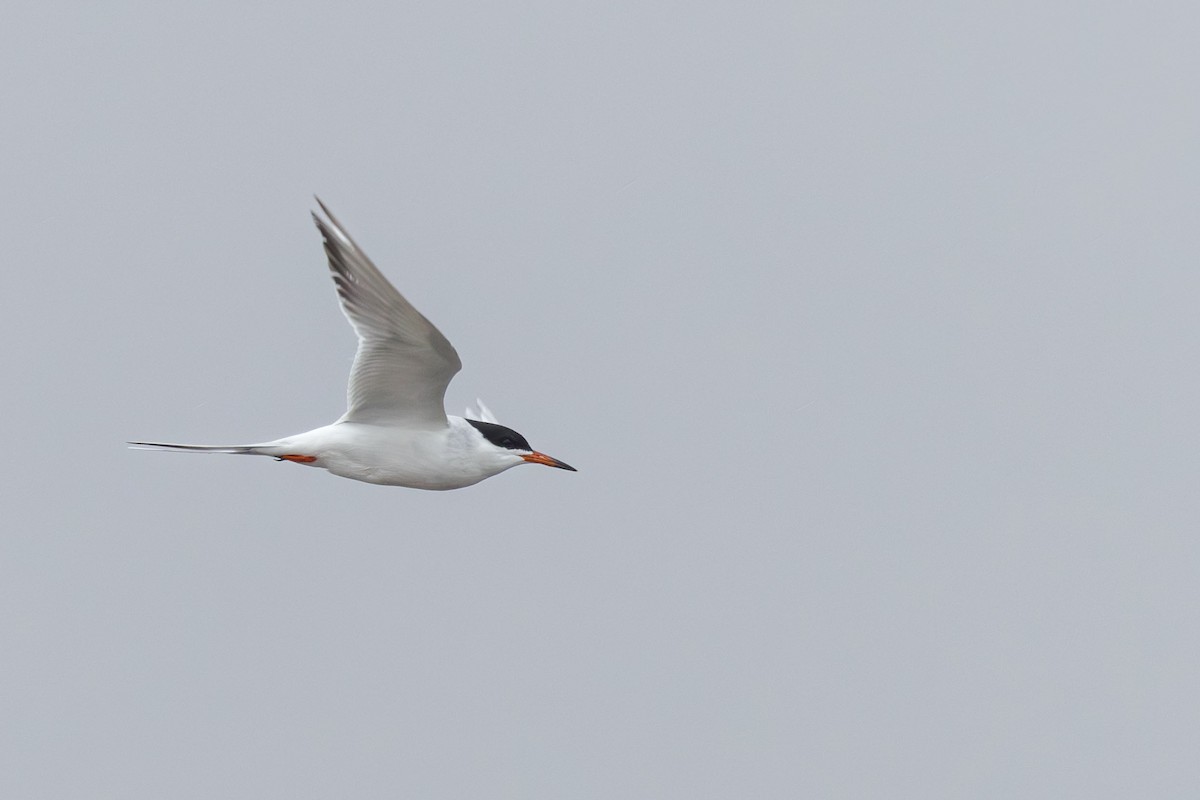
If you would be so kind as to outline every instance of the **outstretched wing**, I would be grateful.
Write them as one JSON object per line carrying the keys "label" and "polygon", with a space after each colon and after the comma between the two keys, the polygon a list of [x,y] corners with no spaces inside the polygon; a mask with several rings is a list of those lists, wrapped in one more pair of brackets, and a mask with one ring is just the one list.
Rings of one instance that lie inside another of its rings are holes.
{"label": "outstretched wing", "polygon": [[494,424],[498,424],[499,422],[489,408],[485,405],[481,399],[477,398],[476,403],[478,410],[468,406],[465,412],[465,418],[470,419],[475,419],[480,421]]}
{"label": "outstretched wing", "polygon": [[426,427],[445,427],[444,395],[449,382],[462,366],[458,354],[448,340],[390,284],[319,199],[316,199],[328,221],[313,213],[314,220],[324,239],[324,246],[343,311],[358,335],[359,344],[349,380],[347,412],[340,421],[383,424],[394,423]]}

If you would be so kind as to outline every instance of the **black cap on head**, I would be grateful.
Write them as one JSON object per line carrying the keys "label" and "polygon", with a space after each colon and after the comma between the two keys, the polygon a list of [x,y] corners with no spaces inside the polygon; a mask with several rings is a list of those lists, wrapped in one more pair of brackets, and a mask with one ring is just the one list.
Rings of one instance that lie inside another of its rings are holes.
{"label": "black cap on head", "polygon": [[497,424],[469,419],[465,420],[478,430],[490,442],[498,447],[512,450],[533,451],[527,440],[519,433],[507,427]]}

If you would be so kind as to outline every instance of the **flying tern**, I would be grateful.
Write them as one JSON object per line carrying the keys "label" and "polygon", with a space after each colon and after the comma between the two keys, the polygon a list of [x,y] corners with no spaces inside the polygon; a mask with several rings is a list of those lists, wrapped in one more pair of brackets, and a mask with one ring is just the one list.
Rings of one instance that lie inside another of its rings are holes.
{"label": "flying tern", "polygon": [[460,357],[445,336],[392,286],[318,197],[324,218],[314,213],[342,310],[360,339],[348,386],[348,411],[333,424],[272,441],[246,445],[219,446],[140,442],[127,443],[137,449],[271,456],[278,460],[322,468],[336,475],[370,483],[433,490],[447,490],[470,486],[520,464],[539,464],[575,472],[568,464],[533,449],[522,435],[498,422],[480,401],[478,419],[446,415],[443,400],[449,382],[461,367]]}

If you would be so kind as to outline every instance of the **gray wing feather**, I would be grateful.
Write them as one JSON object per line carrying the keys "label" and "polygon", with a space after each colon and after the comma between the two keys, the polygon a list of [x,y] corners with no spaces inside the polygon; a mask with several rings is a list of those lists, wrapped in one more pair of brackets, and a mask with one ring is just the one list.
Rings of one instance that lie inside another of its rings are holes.
{"label": "gray wing feather", "polygon": [[449,382],[461,368],[460,358],[448,339],[395,289],[345,231],[326,206],[316,198],[328,222],[314,213],[313,217],[321,234],[342,309],[360,339],[350,377],[348,391],[348,409],[341,421],[369,423],[401,422],[439,427],[447,424],[444,408],[444,395]]}

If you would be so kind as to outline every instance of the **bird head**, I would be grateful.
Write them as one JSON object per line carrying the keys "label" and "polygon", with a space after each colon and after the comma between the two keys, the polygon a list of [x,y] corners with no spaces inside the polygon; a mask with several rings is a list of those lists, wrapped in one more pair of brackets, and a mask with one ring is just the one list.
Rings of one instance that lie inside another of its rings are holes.
{"label": "bird head", "polygon": [[566,463],[534,450],[523,436],[514,430],[499,424],[467,419],[466,421],[480,433],[489,452],[507,467],[516,466],[522,463],[534,463],[571,471],[578,471]]}

